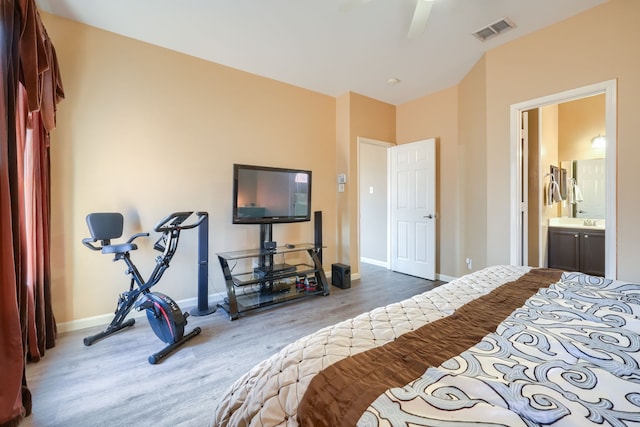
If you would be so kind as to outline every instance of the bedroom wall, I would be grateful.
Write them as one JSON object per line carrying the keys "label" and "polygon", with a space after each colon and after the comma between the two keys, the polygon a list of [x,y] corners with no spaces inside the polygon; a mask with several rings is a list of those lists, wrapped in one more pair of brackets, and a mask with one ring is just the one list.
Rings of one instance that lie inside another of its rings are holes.
{"label": "bedroom wall", "polygon": [[[150,230],[157,221],[171,212],[185,210],[204,210],[210,213],[209,293],[224,294],[224,284],[215,252],[257,247],[260,228],[256,225],[231,225],[232,163],[243,163],[305,168],[313,171],[313,209],[324,211],[323,230],[327,248],[323,255],[327,266],[336,261],[336,99],[330,97],[218,65],[43,13],[43,20],[57,50],[67,98],[59,105],[57,129],[52,133],[52,275],[53,309],[59,324],[75,320],[112,313],[118,294],[128,286],[123,264],[113,264],[111,257],[87,250],[80,241],[89,235],[85,222],[86,214],[97,211],[121,211],[125,216],[125,235]],[[197,296],[197,232],[184,231],[172,265],[156,288],[179,301]],[[313,223],[273,225],[274,239],[282,243],[313,241]],[[155,239],[138,239],[141,249],[134,253],[134,259],[146,277],[151,270],[156,252],[150,248]]]}
{"label": "bedroom wall", "polygon": [[[485,58],[483,57],[474,66],[460,84],[458,100],[459,110],[460,156],[461,162],[458,166],[461,177],[461,186],[460,203],[458,207],[460,220],[459,225],[461,240],[460,245],[461,249],[456,263],[458,275],[467,273],[471,270],[478,270],[488,265],[486,259],[486,243],[488,239],[486,224],[487,220],[487,206],[493,199],[493,193],[486,187],[487,167],[486,157],[487,145],[486,73]],[[473,262],[469,265],[465,264],[468,257]]]}
{"label": "bedroom wall", "polygon": [[[636,142],[640,129],[640,124],[636,118],[640,96],[640,58],[635,40],[640,39],[640,28],[636,22],[640,12],[640,2],[632,0],[613,0],[567,20],[492,50],[486,54],[487,72],[487,186],[496,194],[507,195],[509,190],[510,138],[509,108],[512,104],[616,78],[618,85],[617,201],[618,227],[618,277],[625,280],[640,281],[640,268],[634,258],[640,233],[635,214],[640,208],[640,200],[635,196],[637,184],[640,180],[640,169],[636,164],[640,154],[640,146]],[[504,230],[510,219],[508,197],[496,197],[487,207],[487,234],[493,237],[487,243],[487,265],[509,263],[509,233]]]}

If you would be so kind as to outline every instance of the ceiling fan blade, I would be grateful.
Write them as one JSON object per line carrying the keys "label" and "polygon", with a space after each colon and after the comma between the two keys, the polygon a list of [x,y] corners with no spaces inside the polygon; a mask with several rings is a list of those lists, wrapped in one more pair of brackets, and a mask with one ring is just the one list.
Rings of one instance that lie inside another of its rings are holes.
{"label": "ceiling fan blade", "polygon": [[408,32],[408,38],[411,39],[415,38],[419,36],[423,33],[426,28],[427,23],[431,10],[434,0],[418,0],[416,6],[414,13]]}

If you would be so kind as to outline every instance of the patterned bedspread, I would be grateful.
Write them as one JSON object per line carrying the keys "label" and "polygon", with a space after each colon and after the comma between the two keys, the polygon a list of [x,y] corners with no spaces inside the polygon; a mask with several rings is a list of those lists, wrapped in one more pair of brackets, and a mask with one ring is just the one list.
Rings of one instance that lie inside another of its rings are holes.
{"label": "patterned bedspread", "polygon": [[435,368],[428,369],[424,375],[403,387],[388,390],[375,400],[358,422],[359,426],[423,425],[430,426],[504,425],[509,426],[586,426],[591,425],[640,426],[640,319],[640,286],[628,284],[573,273],[564,275],[558,283],[540,291],[500,324],[496,332],[488,335],[477,345]]}
{"label": "patterned bedspread", "polygon": [[[640,287],[578,274],[565,274],[561,280],[539,291],[493,327],[494,333],[484,334],[471,345],[446,357],[397,386],[380,390],[359,413],[358,426],[467,426],[608,425],[640,425],[639,315]],[[528,274],[529,267],[496,266],[468,275],[413,298],[381,308],[321,330],[291,344],[255,367],[230,387],[215,412],[213,425],[219,426],[299,426],[299,406],[307,406],[307,412],[319,411],[318,421],[323,418],[324,410],[314,406],[317,390],[325,387],[313,387],[324,374],[337,366],[365,356],[440,321],[458,316],[461,308]],[[334,422],[314,423],[309,425],[341,425]]]}

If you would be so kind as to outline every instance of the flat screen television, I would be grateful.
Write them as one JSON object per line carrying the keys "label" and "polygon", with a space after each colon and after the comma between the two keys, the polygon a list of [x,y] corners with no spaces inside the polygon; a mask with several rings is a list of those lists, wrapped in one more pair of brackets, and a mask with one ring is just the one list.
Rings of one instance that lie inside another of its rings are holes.
{"label": "flat screen television", "polygon": [[233,204],[232,223],[237,224],[261,224],[286,223],[310,221],[311,217],[311,195],[312,171],[306,170],[281,168],[238,164],[234,164],[233,173]]}

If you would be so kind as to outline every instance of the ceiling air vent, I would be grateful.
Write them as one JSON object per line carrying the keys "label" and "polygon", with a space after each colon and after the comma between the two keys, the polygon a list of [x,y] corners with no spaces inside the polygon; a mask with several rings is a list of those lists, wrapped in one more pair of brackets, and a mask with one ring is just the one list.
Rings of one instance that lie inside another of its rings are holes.
{"label": "ceiling air vent", "polygon": [[473,33],[473,35],[482,41],[486,41],[488,39],[506,31],[515,27],[515,24],[505,17]]}

